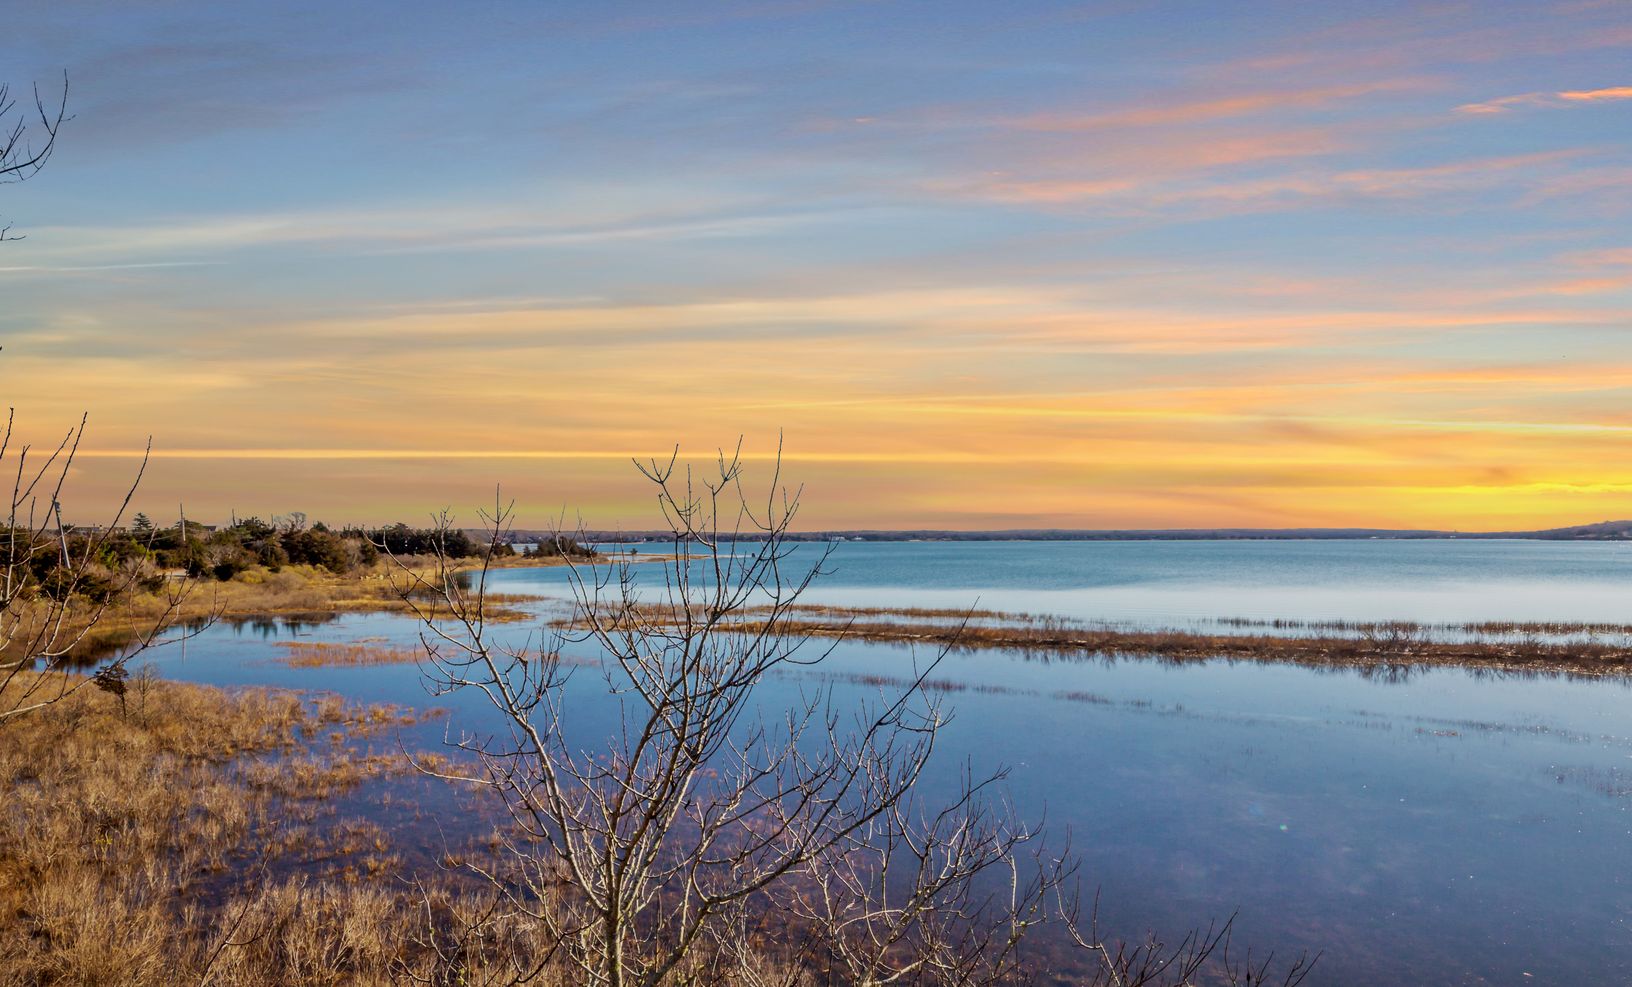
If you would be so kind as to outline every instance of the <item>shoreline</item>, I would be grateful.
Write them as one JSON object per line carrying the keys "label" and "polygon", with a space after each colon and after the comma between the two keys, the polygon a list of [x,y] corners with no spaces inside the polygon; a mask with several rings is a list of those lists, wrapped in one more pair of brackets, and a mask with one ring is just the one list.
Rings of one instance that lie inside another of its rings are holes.
{"label": "shoreline", "polygon": [[[404,573],[381,564],[362,572],[338,575],[316,566],[287,564],[276,571],[257,567],[224,581],[200,580],[185,585],[185,595],[176,602],[159,593],[144,593],[116,602],[91,619],[82,611],[68,613],[59,640],[84,636],[72,653],[88,656],[122,646],[152,632],[156,623],[163,622],[162,637],[174,632],[186,632],[213,621],[297,620],[321,621],[345,614],[388,613],[414,617],[414,605],[404,597]],[[486,620],[496,623],[525,621],[534,616],[517,605],[541,599],[529,594],[486,593]],[[506,564],[503,568],[552,568],[566,564],[558,559],[529,559]],[[449,566],[449,573],[478,572],[481,562]],[[435,572],[430,566],[409,566],[409,574],[428,576]],[[20,618],[25,623],[32,618],[23,613]]]}
{"label": "shoreline", "polygon": [[[1062,658],[1128,656],[1182,662],[1222,659],[1352,668],[1446,667],[1632,679],[1632,623],[1510,622],[1450,623],[1319,621],[1284,619],[1212,618],[1222,632],[1102,625],[1027,612],[910,607],[856,607],[799,604],[784,612],[779,629],[788,635],[906,645],[929,645],[963,651],[1006,649]],[[230,581],[198,583],[172,616],[171,627],[182,630],[206,620],[322,620],[350,613],[414,614],[414,604],[401,595],[402,573],[382,567],[341,576],[308,566],[287,566],[279,571],[252,570]],[[144,595],[109,610],[87,635],[86,650],[105,648],[140,633],[163,612],[164,598]],[[493,623],[549,620],[521,606],[544,599],[536,595],[488,592],[484,618]],[[743,633],[764,632],[763,611],[750,609],[721,629]],[[508,560],[488,568],[556,568],[567,562],[554,558]],[[479,561],[449,570],[472,574],[483,569]],[[410,571],[427,576],[429,567],[414,567]],[[1281,633],[1253,633],[1255,629],[1273,629]]]}
{"label": "shoreline", "polygon": [[[1239,621],[1238,626],[1285,626],[1299,630],[1328,629],[1344,632],[1330,635],[1213,634],[1177,629],[1133,629],[1070,623],[1051,616],[979,610],[856,608],[798,604],[783,613],[778,625],[783,634],[815,638],[942,647],[957,651],[1012,650],[1056,658],[1144,657],[1181,663],[1224,659],[1333,668],[1451,667],[1504,672],[1556,674],[1595,678],[1632,678],[1632,625],[1538,623],[1431,625],[1402,622],[1378,623]],[[766,622],[750,611],[721,628],[733,633],[756,634],[766,631]],[[1614,633],[1620,641],[1556,639],[1566,635]],[[1434,639],[1431,633],[1450,630],[1479,635],[1469,640]]]}
{"label": "shoreline", "polygon": [[[784,532],[781,537],[789,542],[997,542],[1264,541],[1521,541],[1632,542],[1632,520],[1616,520],[1543,529],[1480,531],[1419,528],[1327,527],[1253,528],[1247,527],[1090,529],[1086,528],[934,529],[832,529]],[[657,530],[628,531],[587,529],[577,533],[584,541],[599,544],[660,544],[672,541],[670,533]],[[763,537],[751,532],[737,534],[738,541],[756,541]],[[516,533],[523,538],[535,533],[524,528]]]}
{"label": "shoreline", "polygon": [[1466,642],[1416,641],[1406,643],[1335,637],[1287,637],[1267,635],[1210,635],[1179,631],[1062,631],[1039,627],[972,627],[915,623],[894,624],[852,623],[846,625],[794,620],[784,626],[787,633],[885,643],[926,643],[961,650],[1006,649],[1088,657],[1126,656],[1149,657],[1184,662],[1231,659],[1332,667],[1455,667],[1504,671],[1550,672],[1597,678],[1632,676],[1632,647],[1593,643]]}

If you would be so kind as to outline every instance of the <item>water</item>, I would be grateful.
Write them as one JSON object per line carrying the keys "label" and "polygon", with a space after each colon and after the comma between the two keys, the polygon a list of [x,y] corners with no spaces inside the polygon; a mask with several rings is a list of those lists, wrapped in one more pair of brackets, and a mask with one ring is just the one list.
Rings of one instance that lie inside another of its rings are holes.
{"label": "water", "polygon": [[[837,546],[827,574],[812,588],[807,601],[847,606],[968,607],[1126,621],[1162,626],[1223,618],[1451,622],[1511,620],[1632,623],[1632,542],[1454,541],[940,542],[847,543]],[[559,569],[499,571],[495,587],[507,591],[561,593],[566,582]],[[820,548],[802,545],[796,558],[814,558]]]}
{"label": "water", "polygon": [[[1120,936],[1157,928],[1170,935],[1236,913],[1238,942],[1282,955],[1323,950],[1312,984],[1632,984],[1632,689],[1624,682],[1496,676],[1448,668],[1389,675],[1222,661],[1176,666],[1148,660],[1037,661],[1017,653],[985,651],[947,656],[934,678],[965,687],[944,694],[956,711],[924,794],[948,791],[958,768],[1011,769],[1007,785],[1018,811],[1070,834],[1090,886],[1102,889],[1102,923]],[[842,545],[810,601],[873,606],[971,606],[1165,625],[1214,618],[1626,621],[1632,545],[1533,542],[899,543]],[[350,615],[316,627],[218,628],[155,657],[164,674],[203,681],[331,689],[361,700],[430,704],[412,667],[292,669],[269,662],[279,636],[298,632],[302,640],[415,639],[414,622],[393,615]],[[843,642],[824,670],[842,700],[878,695],[860,676],[900,677],[925,656],[893,646]],[[494,589],[560,597],[567,586],[561,569],[495,572]],[[612,708],[592,694],[588,675],[571,710],[574,730],[590,739],[612,730]],[[758,696],[767,712],[783,707],[813,682],[807,674],[778,676]],[[454,725],[484,722],[480,703],[467,696],[443,699]],[[447,724],[414,727],[405,742],[433,746]],[[500,634],[525,635],[526,625],[504,625]]]}

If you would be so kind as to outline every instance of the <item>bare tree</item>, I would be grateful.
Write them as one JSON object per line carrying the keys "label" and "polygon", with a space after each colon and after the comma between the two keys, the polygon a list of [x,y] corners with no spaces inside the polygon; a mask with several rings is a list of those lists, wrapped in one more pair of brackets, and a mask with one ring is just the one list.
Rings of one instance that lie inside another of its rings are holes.
{"label": "bare tree", "polygon": [[[757,915],[821,895],[821,880],[861,878],[865,852],[914,852],[931,842],[936,866],[919,866],[911,906],[872,908],[864,919],[824,914],[814,906],[791,914],[781,940],[857,968],[902,973],[929,963],[924,944],[941,942],[959,922],[1003,928],[1000,937],[958,932],[966,950],[988,940],[998,953],[1013,952],[1023,920],[1009,913],[1039,908],[1052,877],[1030,880],[1012,909],[991,898],[983,911],[959,911],[980,872],[1007,861],[1029,834],[983,823],[980,793],[996,776],[969,779],[954,808],[932,815],[926,831],[914,792],[948,715],[921,686],[941,656],[918,664],[911,686],[857,710],[842,710],[825,687],[804,689],[800,702],[774,719],[761,716],[754,692],[769,676],[821,662],[829,652],[778,630],[783,616],[821,571],[827,554],[797,565],[787,535],[799,503],[774,477],[764,498],[751,498],[743,486],[740,457],[721,457],[712,476],[700,483],[671,461],[641,466],[673,533],[672,556],[659,563],[663,584],[653,596],[643,592],[640,567],[623,557],[606,564],[568,562],[576,602],[571,616],[542,648],[512,650],[494,642],[483,617],[487,569],[465,584],[444,560],[433,575],[413,574],[404,587],[426,620],[427,673],[435,692],[478,689],[503,717],[505,737],[465,736],[453,742],[474,757],[475,771],[440,773],[500,795],[514,825],[508,873],[487,873],[513,908],[540,923],[575,980],[610,987],[690,982],[718,963],[741,969],[739,932]],[[582,663],[562,653],[577,646],[591,651],[620,726],[595,750],[573,735],[566,685]],[[504,539],[511,513],[501,505],[487,519],[494,548]],[[865,922],[878,927],[869,943],[849,933]],[[1010,969],[1001,956],[986,966],[994,974]]]}
{"label": "bare tree", "polygon": [[[19,108],[7,84],[0,83],[0,183],[20,182],[32,177],[40,171],[53,153],[61,126],[67,119],[68,80],[65,73],[59,99],[53,104],[47,103],[37,84],[33,88],[33,112]],[[10,224],[0,225],[0,241],[24,238],[10,235]]]}
{"label": "bare tree", "polygon": [[795,880],[779,885],[767,898],[777,911],[811,931],[814,958],[846,984],[993,984],[1025,982],[1031,972],[1020,950],[1033,929],[1049,919],[1050,891],[1060,888],[1074,869],[1066,854],[1046,855],[1040,845],[1028,853],[1038,836],[1000,802],[988,800],[985,791],[998,776],[977,780],[965,771],[957,799],[927,812],[922,799],[904,799],[888,808],[842,846],[812,856]]}
{"label": "bare tree", "polygon": [[1275,965],[1273,953],[1256,962],[1249,951],[1242,957],[1232,956],[1234,916],[1204,930],[1191,930],[1175,945],[1168,945],[1152,933],[1140,942],[1109,941],[1099,933],[1097,895],[1084,916],[1082,897],[1077,891],[1067,893],[1063,887],[1056,889],[1059,914],[1069,943],[1092,958],[1086,982],[1098,987],[1153,987],[1160,984],[1187,987],[1201,983],[1223,987],[1297,987],[1308,977],[1319,957],[1302,954],[1287,964]]}
{"label": "bare tree", "polygon": [[[495,794],[511,821],[496,864],[471,865],[499,896],[488,920],[511,931],[523,926],[539,941],[493,982],[522,983],[553,970],[570,982],[612,987],[710,983],[789,987],[807,983],[985,985],[1030,982],[1034,970],[1023,951],[1035,927],[1060,918],[1075,868],[1066,852],[1050,852],[995,794],[1004,772],[961,771],[941,803],[917,791],[949,714],[925,681],[947,652],[918,660],[902,690],[847,707],[804,669],[828,659],[834,646],[784,632],[785,618],[824,568],[831,546],[797,559],[790,533],[800,496],[781,487],[779,464],[761,495],[745,488],[739,449],[699,480],[675,460],[638,464],[673,535],[668,556],[565,562],[573,597],[569,615],[535,645],[502,644],[485,619],[490,559],[508,539],[512,510],[501,501],[484,517],[490,538],[487,562],[465,573],[442,552],[430,572],[399,563],[401,593],[422,617],[426,683],[434,694],[475,689],[499,715],[499,730],[448,738],[465,756],[420,770]],[[1086,980],[1119,986],[1187,983],[1214,951],[1151,964],[1081,933],[1067,926],[1087,953]],[[756,697],[772,677],[793,679],[798,698],[768,715]],[[428,982],[463,982],[463,969],[422,977]],[[591,719],[614,724],[603,738],[589,735]],[[453,937],[462,944],[475,938],[468,923]],[[576,676],[599,676],[597,682],[568,687]],[[446,513],[438,529],[455,532]]]}
{"label": "bare tree", "polygon": [[[88,422],[85,415],[43,459],[26,444],[14,448],[15,409],[10,409],[0,441],[0,475],[12,474],[12,490],[0,541],[0,726],[58,701],[89,684],[123,695],[127,663],[137,654],[165,640],[194,584],[187,580],[167,584],[158,611],[130,626],[128,638],[121,648],[85,675],[74,674],[75,653],[123,600],[150,576],[142,563],[127,563],[111,571],[109,547],[149,463],[151,441],[114,517],[105,525],[79,532],[64,520],[62,497]],[[59,100],[48,104],[37,85],[33,89],[33,114],[19,110],[8,86],[0,83],[0,184],[25,181],[38,173],[54,152],[68,103],[68,81],[65,73]],[[193,630],[206,626],[214,619],[213,608]],[[0,226],[0,240],[23,238],[8,236],[10,226]]]}
{"label": "bare tree", "polygon": [[87,424],[84,417],[51,452],[37,456],[29,445],[14,446],[14,409],[0,434],[0,468],[11,474],[13,487],[0,539],[0,727],[91,685],[123,695],[127,663],[139,653],[165,640],[194,584],[186,580],[168,583],[160,597],[159,613],[146,615],[129,627],[129,636],[115,655],[94,666],[89,675],[76,674],[76,652],[108,618],[151,574],[141,562],[109,567],[109,541],[119,528],[148,463],[146,454],[116,513],[106,525],[79,531],[63,520],[62,498]]}

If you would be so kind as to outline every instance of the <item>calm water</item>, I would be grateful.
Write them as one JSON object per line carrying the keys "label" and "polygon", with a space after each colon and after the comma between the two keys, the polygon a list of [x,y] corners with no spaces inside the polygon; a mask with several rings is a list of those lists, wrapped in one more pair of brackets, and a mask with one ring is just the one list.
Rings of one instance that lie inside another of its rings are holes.
{"label": "calm water", "polygon": [[[1146,660],[1040,662],[1009,652],[948,656],[936,678],[982,688],[948,693],[955,711],[930,788],[941,787],[967,758],[979,770],[1010,766],[1009,789],[1020,812],[1070,831],[1090,882],[1103,888],[1102,919],[1115,933],[1174,932],[1237,912],[1239,939],[1260,952],[1324,951],[1311,984],[1629,984],[1632,974],[1632,690],[1620,682],[1494,677],[1449,669],[1390,676],[1223,662],[1173,667]],[[980,606],[1160,625],[1235,616],[1347,619],[1632,621],[1632,545],[1515,542],[1144,542],[843,544],[809,600],[862,605]],[[173,678],[334,690],[361,700],[428,704],[413,667],[295,670],[271,663],[279,639],[412,641],[413,622],[390,615],[360,615],[305,629],[219,627],[155,660]],[[915,655],[895,646],[843,643],[825,670],[843,698],[877,694],[846,676],[907,674]],[[574,729],[590,740],[613,729],[612,707],[587,687],[571,707]],[[504,570],[494,577],[497,589],[560,596],[566,587],[560,570]],[[788,675],[769,682],[759,699],[773,713],[811,680]],[[479,726],[484,712],[472,699],[452,697],[448,723]],[[406,741],[434,745],[445,724],[430,724]]]}

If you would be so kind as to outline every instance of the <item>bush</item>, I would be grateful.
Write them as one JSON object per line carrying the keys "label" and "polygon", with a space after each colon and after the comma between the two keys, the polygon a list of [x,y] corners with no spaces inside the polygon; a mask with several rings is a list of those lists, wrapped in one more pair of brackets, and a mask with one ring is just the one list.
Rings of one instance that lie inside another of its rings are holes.
{"label": "bush", "polygon": [[353,558],[347,547],[347,540],[326,530],[314,528],[302,531],[286,532],[282,537],[282,547],[291,563],[319,566],[339,575],[351,569]]}
{"label": "bush", "polygon": [[290,558],[288,553],[276,538],[268,538],[252,545],[252,549],[255,553],[260,564],[273,571],[277,571],[290,562]]}
{"label": "bush", "polygon": [[53,600],[64,601],[75,595],[94,604],[107,603],[121,591],[123,581],[108,567],[95,563],[72,566],[56,565],[49,569],[39,581],[40,592]]}

